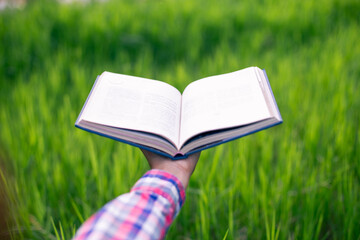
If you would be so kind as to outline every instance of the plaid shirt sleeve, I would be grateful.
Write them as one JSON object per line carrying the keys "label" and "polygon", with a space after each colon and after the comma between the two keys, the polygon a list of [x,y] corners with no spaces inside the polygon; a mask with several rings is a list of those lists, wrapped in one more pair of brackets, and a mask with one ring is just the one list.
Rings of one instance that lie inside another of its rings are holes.
{"label": "plaid shirt sleeve", "polygon": [[89,218],[78,230],[74,238],[75,240],[90,239],[163,239],[169,226],[180,210],[185,199],[185,192],[182,184],[176,177],[164,171],[158,170],[150,170],[143,176],[136,183],[129,193],[121,195],[107,204],[96,213]]}

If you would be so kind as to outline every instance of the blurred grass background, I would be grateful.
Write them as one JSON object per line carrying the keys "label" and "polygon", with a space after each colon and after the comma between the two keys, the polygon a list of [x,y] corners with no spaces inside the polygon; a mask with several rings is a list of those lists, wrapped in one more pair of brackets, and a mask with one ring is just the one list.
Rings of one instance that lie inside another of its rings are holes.
{"label": "blurred grass background", "polygon": [[168,239],[245,239],[360,239],[360,154],[359,150],[360,96],[359,84],[360,72],[360,2],[355,0],[281,1],[266,0],[246,1],[192,1],[188,0],[134,1],[120,1],[62,4],[51,1],[31,1],[20,9],[5,9],[0,12],[0,126],[1,191],[8,194],[2,202],[9,207],[8,232],[2,230],[0,237],[40,239],[70,238],[83,221],[108,201],[127,191],[148,168],[147,162],[138,149],[76,129],[74,123],[97,75],[106,70],[165,81],[182,91],[191,81],[211,75],[226,73],[251,66],[258,66],[266,69],[284,121],[282,125],[203,152],[187,192],[187,200],[181,212],[168,232]]}

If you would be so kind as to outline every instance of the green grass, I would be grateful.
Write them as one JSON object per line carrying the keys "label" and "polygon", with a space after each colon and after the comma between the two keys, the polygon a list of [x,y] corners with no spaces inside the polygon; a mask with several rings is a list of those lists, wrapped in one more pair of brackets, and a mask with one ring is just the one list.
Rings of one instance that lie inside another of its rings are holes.
{"label": "green grass", "polygon": [[108,201],[127,191],[148,168],[147,162],[138,149],[76,129],[74,123],[97,75],[105,70],[162,80],[182,90],[192,81],[207,76],[229,72],[251,66],[258,66],[266,69],[284,121],[281,125],[203,152],[188,189],[186,203],[168,233],[169,239],[360,239],[360,154],[359,150],[360,96],[360,44],[360,5],[358,1],[321,0],[317,1],[189,1],[191,0],[130,1],[61,5],[52,2],[36,1],[19,10],[7,10],[0,12],[0,158],[4,167],[0,176],[8,196],[7,201],[14,221],[10,228],[13,237],[37,239],[70,238],[83,221]]}

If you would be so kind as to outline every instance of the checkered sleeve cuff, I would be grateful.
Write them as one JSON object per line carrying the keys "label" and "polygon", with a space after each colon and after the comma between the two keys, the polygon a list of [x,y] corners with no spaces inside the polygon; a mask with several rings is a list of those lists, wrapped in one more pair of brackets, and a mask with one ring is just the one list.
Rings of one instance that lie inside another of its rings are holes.
{"label": "checkered sleeve cuff", "polygon": [[156,169],[152,169],[147,172],[139,179],[131,190],[131,192],[143,192],[154,193],[159,195],[163,197],[171,203],[172,209],[175,209],[174,215],[172,216],[173,218],[177,215],[181,208],[185,200],[185,190],[180,180],[173,175],[165,171],[160,170]]}

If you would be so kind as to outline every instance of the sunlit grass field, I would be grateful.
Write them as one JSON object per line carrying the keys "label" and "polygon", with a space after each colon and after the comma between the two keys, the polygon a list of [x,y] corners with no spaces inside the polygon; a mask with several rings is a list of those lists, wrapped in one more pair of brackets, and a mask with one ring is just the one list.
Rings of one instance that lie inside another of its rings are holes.
{"label": "sunlit grass field", "polygon": [[[198,165],[190,182],[185,203],[181,212],[168,232],[168,239],[360,239],[360,37],[360,1],[321,0],[315,1],[192,1],[188,0],[136,1],[128,0],[86,4],[59,4],[43,1],[32,1],[22,9],[8,9],[0,12],[0,150],[2,193],[9,210],[8,227],[13,238],[39,239],[70,239],[82,222],[103,205],[120,194],[127,192],[149,167],[139,149],[76,129],[74,123],[97,75],[104,70],[166,81],[182,91],[191,81],[212,75],[225,73],[252,66],[258,66],[266,70],[284,122],[278,126],[202,152]],[[0,238],[9,236],[3,231]]]}

